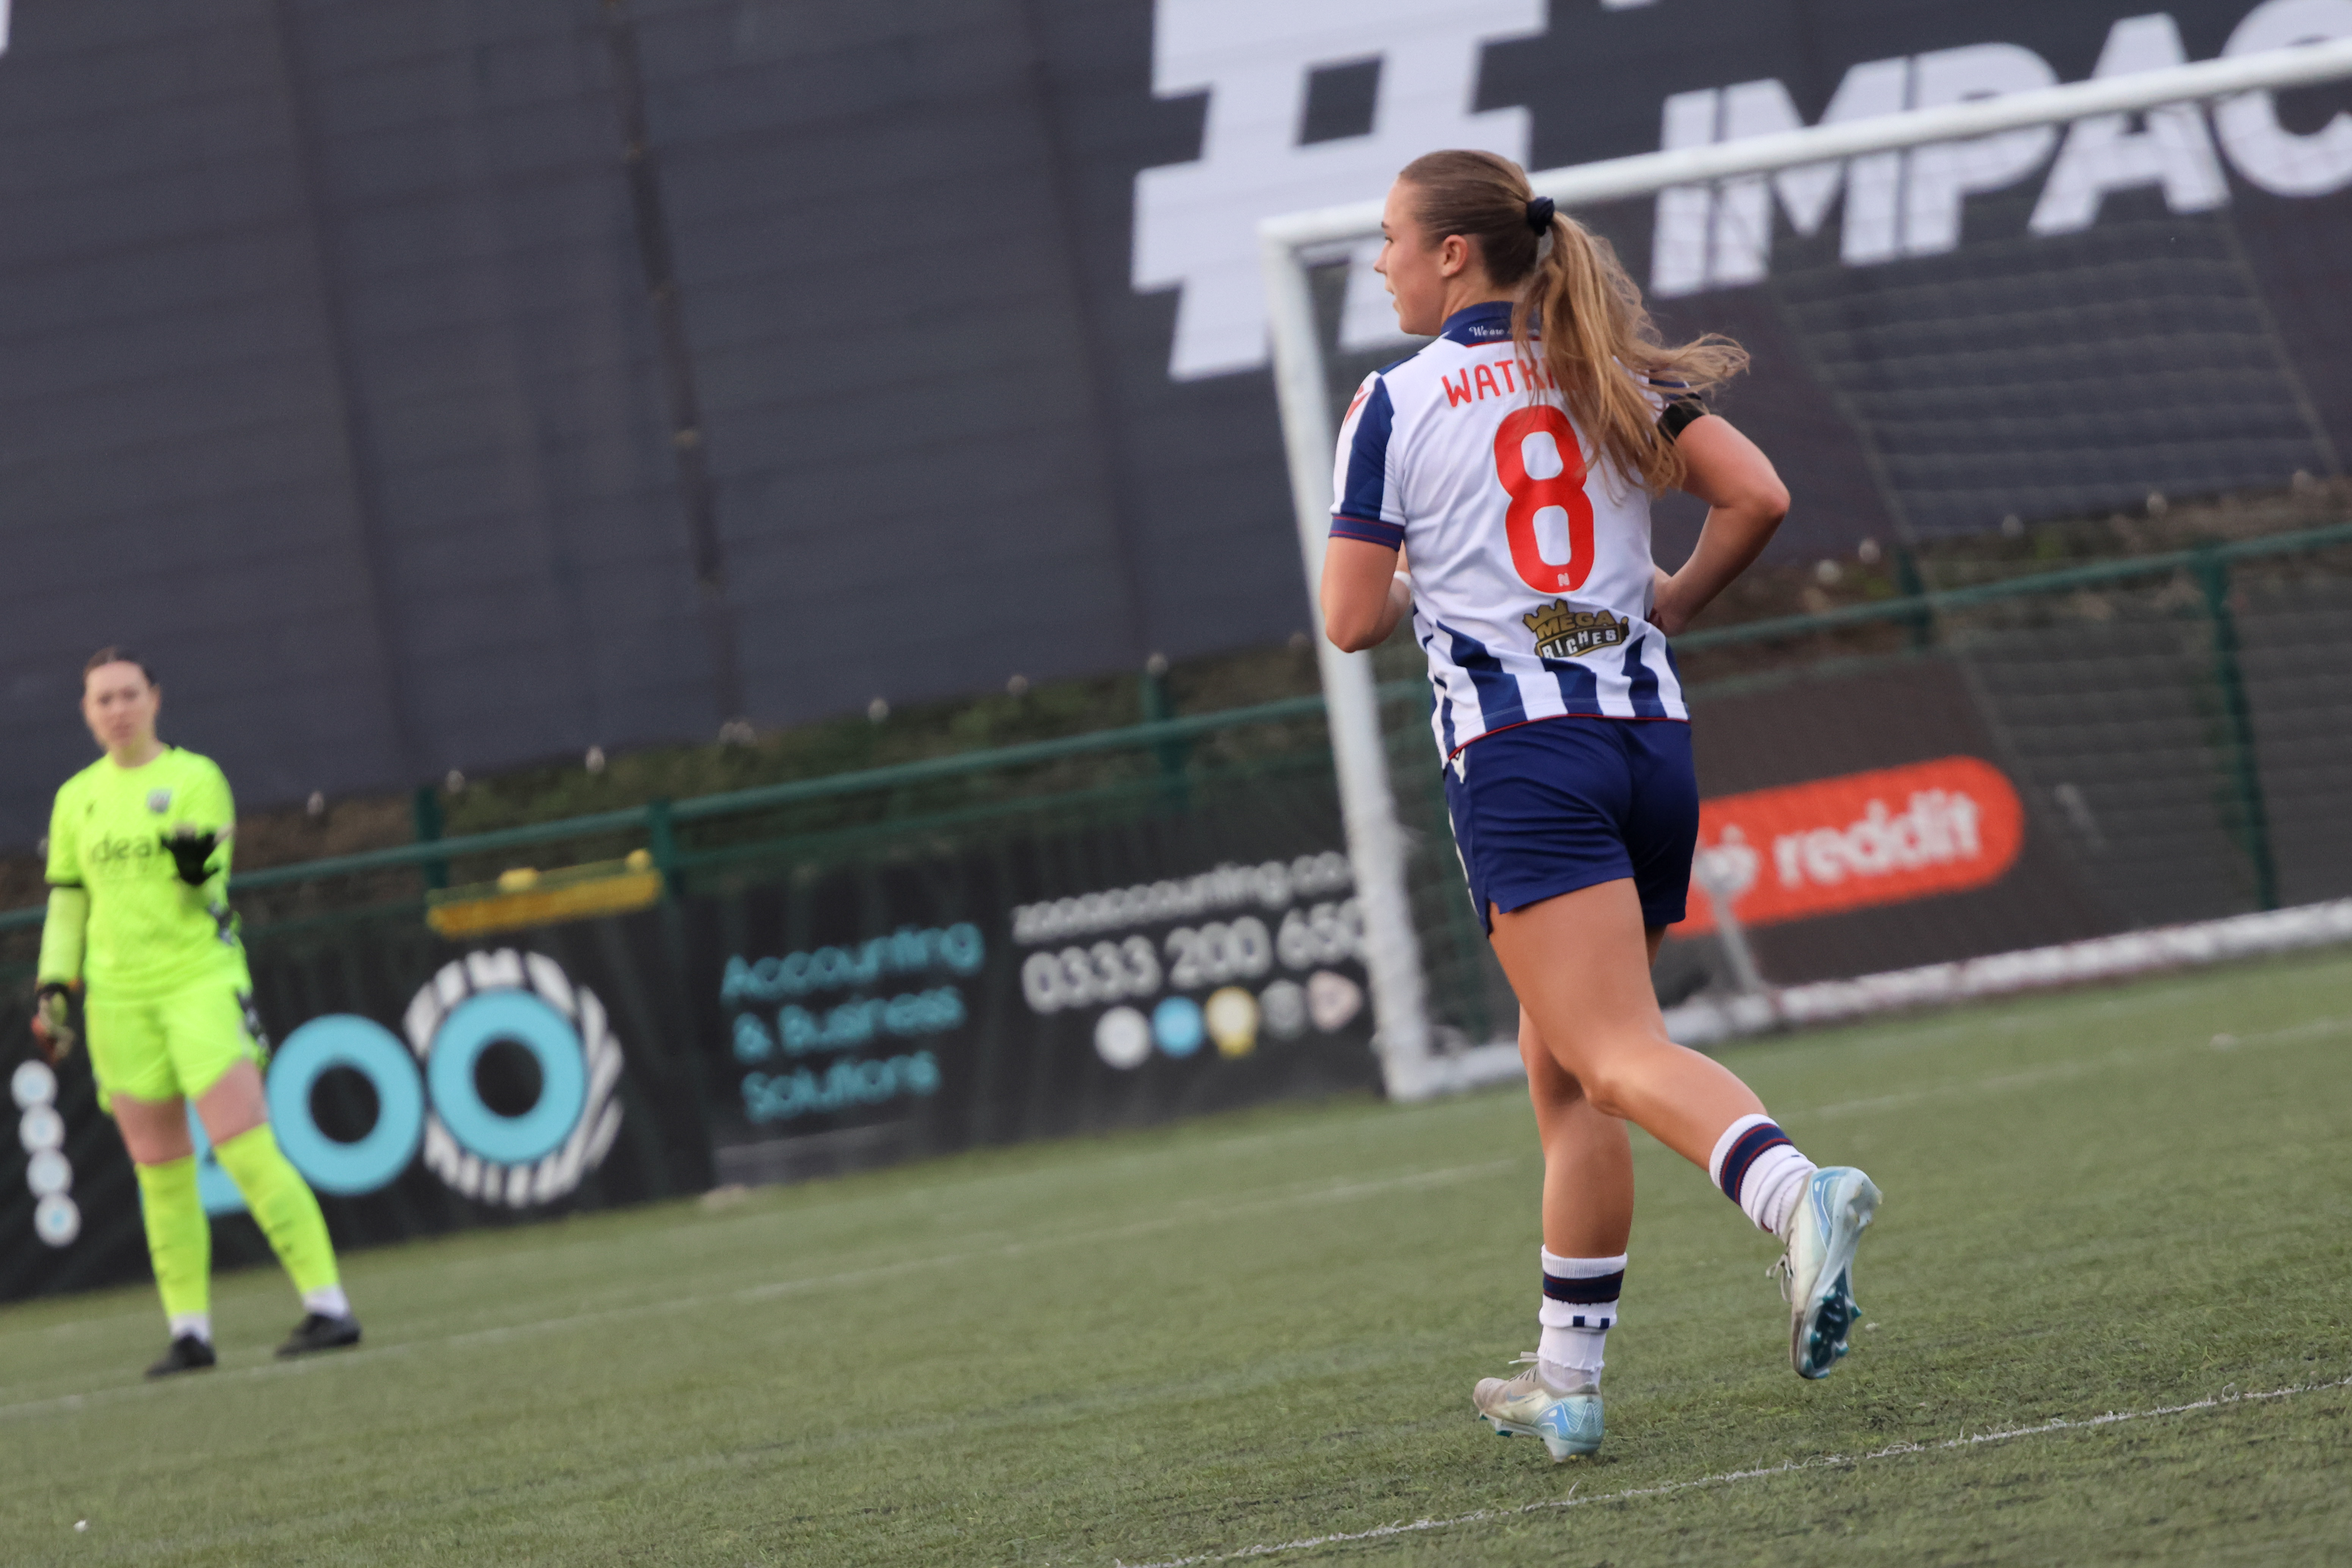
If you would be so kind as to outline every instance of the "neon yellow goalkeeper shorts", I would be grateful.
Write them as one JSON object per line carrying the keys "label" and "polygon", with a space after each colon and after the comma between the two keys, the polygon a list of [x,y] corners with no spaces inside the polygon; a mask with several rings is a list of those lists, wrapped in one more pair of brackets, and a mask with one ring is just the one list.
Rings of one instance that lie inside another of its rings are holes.
{"label": "neon yellow goalkeeper shorts", "polygon": [[209,981],[151,1000],[88,998],[85,1012],[89,1054],[102,1107],[110,1110],[111,1095],[121,1093],[142,1101],[160,1102],[177,1097],[199,1099],[240,1059],[265,1066],[267,1054],[251,1010],[250,995],[226,981]]}

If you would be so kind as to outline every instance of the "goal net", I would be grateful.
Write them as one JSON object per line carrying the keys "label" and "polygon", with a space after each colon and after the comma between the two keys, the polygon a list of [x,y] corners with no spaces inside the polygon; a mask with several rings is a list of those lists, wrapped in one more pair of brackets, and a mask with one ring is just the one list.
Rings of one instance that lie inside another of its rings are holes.
{"label": "goal net", "polygon": [[[2221,59],[2182,65],[2168,17],[2119,22],[2095,79],[2064,86],[2020,81],[1996,45],[1854,68],[1811,127],[1777,81],[1746,83],[1669,99],[1658,153],[1536,174],[1532,185],[1615,245],[1670,338],[1721,331],[1751,349],[1755,368],[1718,405],[1778,461],[1796,504],[1768,562],[1677,644],[1701,766],[1703,888],[1660,966],[1662,996],[1827,981],[2352,894],[2352,531],[2340,458],[2352,425],[2352,38],[2263,37]],[[1515,1010],[1466,899],[1445,819],[1419,651],[1405,636],[1372,654],[1345,655],[1317,639],[1391,1093],[1405,1099],[1514,1070]],[[1364,373],[1412,352],[1363,275],[1381,216],[1374,200],[1268,220],[1261,228],[1277,389],[1302,554],[1310,584],[1319,577],[1339,417]],[[1685,497],[1658,504],[1658,557],[1678,565],[1701,518]]]}

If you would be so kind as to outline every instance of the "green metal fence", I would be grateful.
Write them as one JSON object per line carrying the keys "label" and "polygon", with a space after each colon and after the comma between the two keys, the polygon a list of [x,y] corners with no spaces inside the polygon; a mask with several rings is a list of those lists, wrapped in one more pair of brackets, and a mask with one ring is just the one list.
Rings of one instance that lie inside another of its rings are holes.
{"label": "green metal fence", "polygon": [[[1950,660],[1969,679],[2030,800],[2083,855],[2118,928],[2352,892],[2352,830],[2334,826],[2352,794],[2352,524],[2109,562],[1689,633],[1675,644],[1696,712],[1790,680],[1834,685],[1852,672],[1921,658]],[[915,856],[983,840],[1022,819],[1113,819],[1177,810],[1276,778],[1330,782],[1320,697],[1306,697],[1127,727],[244,871],[232,888],[250,930],[421,912],[435,886],[486,880],[536,854],[572,863],[646,849],[675,890],[780,876],[858,858]],[[1512,1007],[1460,886],[1427,727],[1428,688],[1402,638],[1381,655],[1395,797],[1414,848],[1411,881],[1438,1022],[1470,1041],[1507,1033]],[[1,977],[22,978],[40,910],[0,912]]]}
{"label": "green metal fence", "polygon": [[[230,889],[249,931],[377,918],[405,908],[422,912],[433,892],[450,884],[488,883],[507,868],[549,858],[566,863],[646,850],[675,892],[865,856],[908,854],[1001,832],[1014,818],[1049,816],[1059,823],[1150,816],[1273,779],[1329,779],[1320,696],[1307,697],[819,777],[411,843],[235,873]],[[30,931],[43,918],[39,906],[0,912],[0,934]]]}
{"label": "green metal fence", "polygon": [[[2352,523],[2017,575],[2003,580],[1689,632],[1675,647],[1700,738],[1724,733],[1740,705],[1795,697],[1832,712],[1895,671],[1931,665],[1968,694],[1978,726],[1953,752],[1990,742],[1993,762],[2016,784],[2043,853],[2079,898],[2084,935],[2352,896]],[[1425,686],[1387,710],[1391,770],[1401,816],[1419,842],[1408,872],[1439,1020],[1476,1040],[1507,1034],[1514,1006],[1462,892],[1426,719]],[[1958,900],[1937,901],[1940,952],[1903,962],[1925,962],[2029,945],[1990,914]],[[1661,992],[1729,980],[1710,941],[1669,945]],[[1818,764],[1792,736],[1764,770],[1789,783],[1842,770]],[[1401,673],[1419,659],[1416,647],[1383,648],[1383,670]],[[1845,974],[1871,966],[1857,953]],[[1851,722],[1873,721],[1865,703]]]}
{"label": "green metal fence", "polygon": [[[2194,584],[2194,604],[2178,605],[2205,633],[2204,667],[2220,720],[2212,748],[2227,783],[2232,831],[2246,857],[2255,908],[2273,909],[2281,905],[2280,879],[2246,665],[2247,640],[2242,633],[2237,579],[2242,568],[2289,562],[2323,563],[2352,543],[2352,523],[2080,566],[1891,601],[1687,634],[1676,643],[1685,658],[1720,648],[1817,636],[1843,629],[1898,626],[1915,630],[1920,646],[1967,653],[1985,628],[1971,617],[1991,609],[2011,609],[2056,596],[2119,589],[2169,578]],[[2352,653],[2338,626],[2303,638],[2301,647],[2276,650],[2290,658],[2302,657],[2320,678],[2352,676]],[[2249,586],[2276,590],[2275,581]]]}

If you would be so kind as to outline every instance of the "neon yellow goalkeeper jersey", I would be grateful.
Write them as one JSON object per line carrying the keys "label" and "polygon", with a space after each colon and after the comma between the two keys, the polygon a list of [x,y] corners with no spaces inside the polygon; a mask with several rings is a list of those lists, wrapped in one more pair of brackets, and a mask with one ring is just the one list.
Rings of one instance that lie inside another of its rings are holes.
{"label": "neon yellow goalkeeper jersey", "polygon": [[68,781],[57,794],[49,832],[47,879],[52,886],[86,889],[89,902],[82,976],[92,993],[112,999],[152,999],[218,977],[249,989],[244,954],[226,896],[230,846],[224,842],[212,852],[201,888],[184,882],[162,838],[183,826],[215,834],[231,826],[235,811],[227,781],[212,760],[183,749],[169,746],[145,766],[129,770],[104,756]]}

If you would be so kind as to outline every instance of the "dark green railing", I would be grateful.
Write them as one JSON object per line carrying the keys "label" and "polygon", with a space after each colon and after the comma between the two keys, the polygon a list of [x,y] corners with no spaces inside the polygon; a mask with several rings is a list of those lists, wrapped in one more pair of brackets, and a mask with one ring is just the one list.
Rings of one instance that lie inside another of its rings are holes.
{"label": "dark green railing", "polygon": [[1882,622],[1906,622],[2011,598],[2065,592],[2180,571],[2202,574],[2240,560],[2304,553],[2352,542],[2352,522],[2308,531],[2090,564],[1836,608],[1814,614],[1776,617],[1686,633],[1674,640],[1677,652],[1688,652],[1746,642],[1778,639]]}
{"label": "dark green railing", "polygon": [[2221,763],[2236,807],[2235,835],[2251,868],[2257,908],[2279,908],[2279,880],[2267,800],[2259,765],[2253,717],[2241,666],[2239,632],[2231,601],[2231,567],[2237,562],[2304,553],[2352,543],[2352,523],[2101,563],[1835,609],[1810,616],[1779,617],[1688,634],[1675,640],[1678,652],[1688,653],[1740,643],[1787,638],[1878,623],[1905,622],[1930,630],[1937,616],[2022,597],[2080,591],[2151,576],[2184,573],[2196,585],[2202,612],[2211,628],[2211,676],[2220,699],[2223,729]]}
{"label": "dark green railing", "polygon": [[[1185,743],[1222,731],[1320,716],[1325,703],[1318,694],[1199,715],[1164,719],[1115,729],[643,805],[237,873],[234,888],[247,890],[363,873],[446,865],[450,860],[603,835],[641,835],[664,869],[710,858],[708,851],[680,855],[677,828],[828,799],[885,792],[958,777],[1125,750],[1155,750],[1163,760],[1183,758]],[[2352,542],[2352,522],[2315,530],[2087,565],[1685,634],[1675,647],[1687,652],[1891,622],[1921,625],[1948,613],[2018,597],[2068,592],[2179,571],[2192,574],[2215,628],[2216,673],[2234,742],[2230,772],[2239,795],[2264,908],[2276,901],[2263,807],[2229,600],[2229,566],[2237,561],[2303,553]],[[1385,683],[1379,690],[1384,702],[1426,700],[1426,681],[1412,679]],[[43,914],[37,907],[0,912],[0,931],[36,924]]]}
{"label": "dark green railing", "polygon": [[[1168,746],[1231,729],[1320,716],[1325,700],[1317,694],[1232,710],[699,796],[675,802],[657,800],[636,806],[241,872],[233,877],[233,892],[377,871],[410,868],[457,858],[608,834],[643,834],[665,870],[678,860],[673,833],[681,825],[725,819],[830,798],[878,793],[960,776],[1032,765],[1094,753]],[[0,931],[37,923],[43,912],[39,907],[0,912]],[[1422,690],[1418,681],[1400,685]]]}

